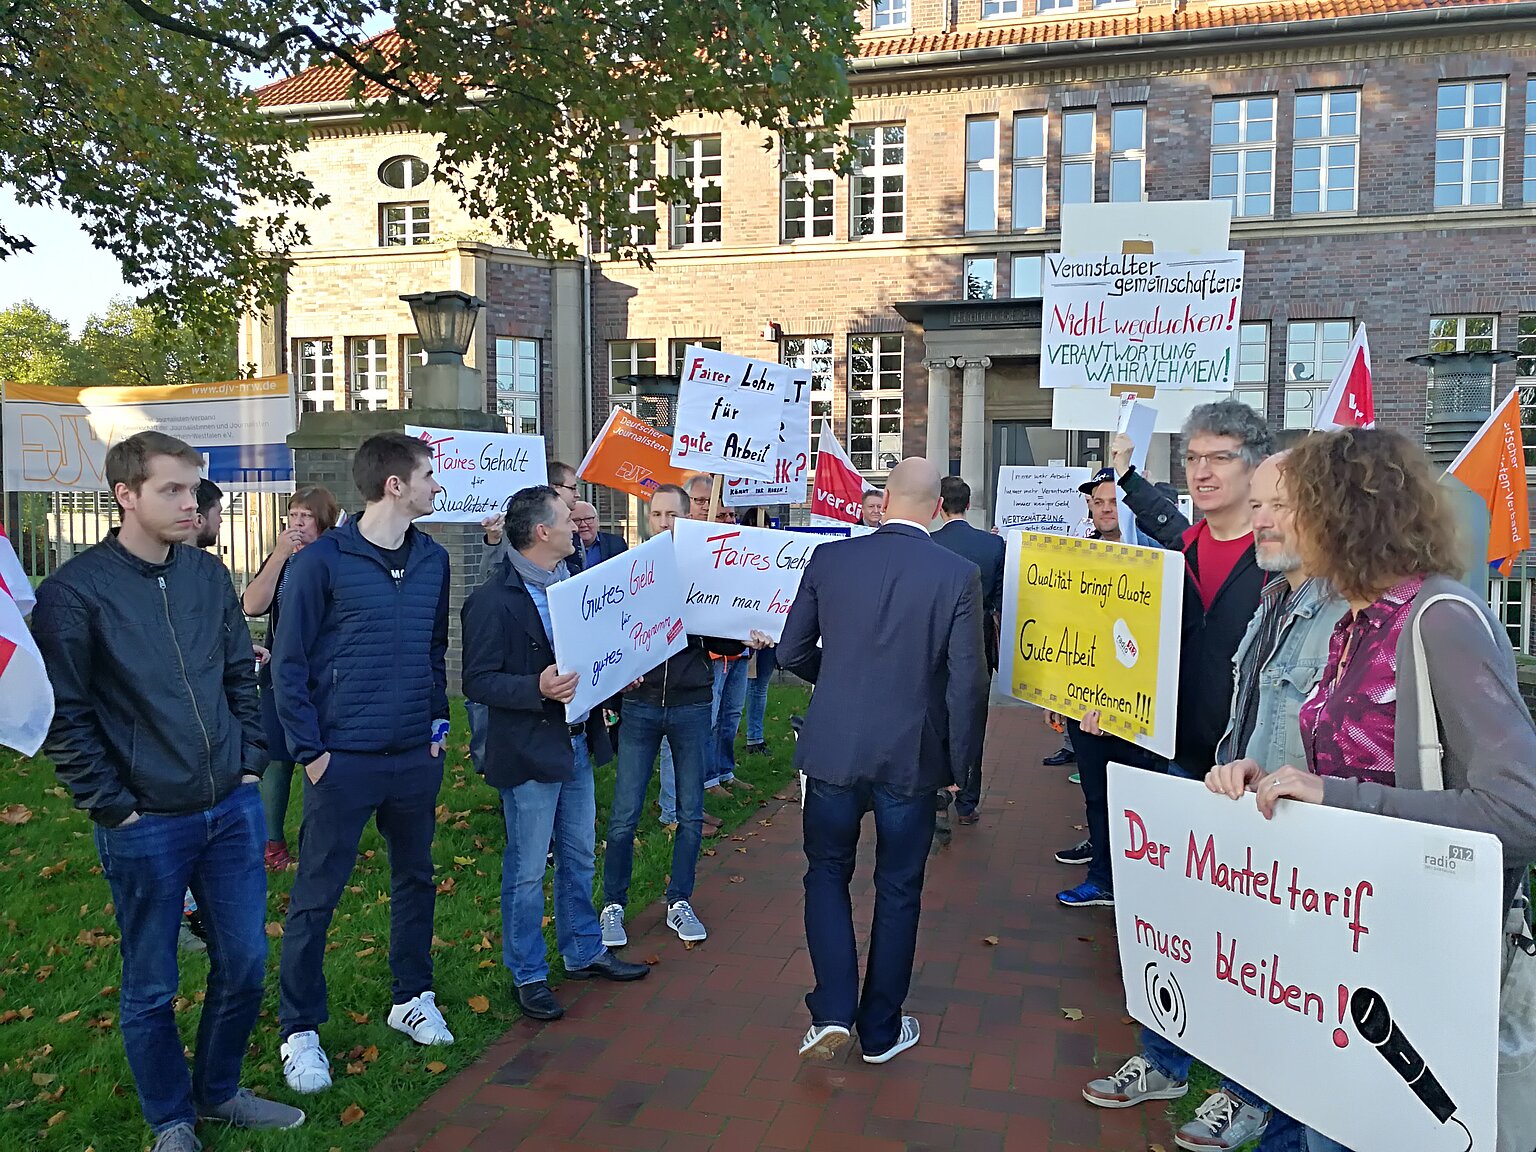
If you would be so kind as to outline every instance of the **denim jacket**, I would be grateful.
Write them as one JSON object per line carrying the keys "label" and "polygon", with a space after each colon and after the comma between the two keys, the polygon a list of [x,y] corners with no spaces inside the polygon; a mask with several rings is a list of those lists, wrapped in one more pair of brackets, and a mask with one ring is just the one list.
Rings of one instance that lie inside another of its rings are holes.
{"label": "denim jacket", "polygon": [[1272,652],[1259,665],[1258,701],[1255,727],[1245,749],[1233,749],[1237,724],[1236,707],[1217,751],[1217,763],[1225,763],[1246,756],[1255,760],[1265,772],[1272,772],[1287,764],[1305,769],[1306,761],[1298,720],[1300,706],[1312,695],[1325,668],[1332,631],[1346,607],[1324,580],[1310,579],[1292,596],[1284,580],[1267,589],[1233,658],[1235,675],[1240,675],[1250,649],[1260,634],[1266,613],[1283,612]]}

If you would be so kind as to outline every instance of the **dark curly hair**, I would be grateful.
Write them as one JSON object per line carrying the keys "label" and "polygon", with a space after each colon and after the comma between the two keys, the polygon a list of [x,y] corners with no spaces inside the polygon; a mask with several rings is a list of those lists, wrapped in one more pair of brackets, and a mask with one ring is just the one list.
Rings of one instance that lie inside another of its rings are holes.
{"label": "dark curly hair", "polygon": [[1422,449],[1401,434],[1385,430],[1349,428],[1305,437],[1286,455],[1281,465],[1294,510],[1300,552],[1309,574],[1327,579],[1345,598],[1374,599],[1398,581],[1414,575],[1455,574],[1459,569],[1454,521]]}

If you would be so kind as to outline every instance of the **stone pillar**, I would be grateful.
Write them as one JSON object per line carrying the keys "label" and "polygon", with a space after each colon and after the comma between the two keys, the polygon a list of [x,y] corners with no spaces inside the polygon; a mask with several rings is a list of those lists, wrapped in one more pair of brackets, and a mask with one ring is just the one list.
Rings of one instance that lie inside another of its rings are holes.
{"label": "stone pillar", "polygon": [[952,366],[948,359],[935,359],[924,362],[928,372],[926,456],[943,476],[948,473],[950,456],[950,389]]}
{"label": "stone pillar", "polygon": [[971,486],[972,504],[968,519],[972,523],[985,529],[990,521],[988,508],[979,502],[987,497],[989,489],[986,467],[987,454],[985,408],[985,373],[991,366],[991,358],[984,357],[964,361],[961,431],[961,477]]}

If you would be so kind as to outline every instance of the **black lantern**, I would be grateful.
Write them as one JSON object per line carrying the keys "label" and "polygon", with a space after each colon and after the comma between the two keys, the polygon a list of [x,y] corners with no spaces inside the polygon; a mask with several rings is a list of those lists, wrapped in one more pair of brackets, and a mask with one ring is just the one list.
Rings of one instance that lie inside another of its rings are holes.
{"label": "black lantern", "polygon": [[478,313],[485,303],[482,299],[461,291],[432,291],[402,295],[401,299],[409,304],[417,331],[422,343],[426,364],[445,364],[462,365],[476,326]]}

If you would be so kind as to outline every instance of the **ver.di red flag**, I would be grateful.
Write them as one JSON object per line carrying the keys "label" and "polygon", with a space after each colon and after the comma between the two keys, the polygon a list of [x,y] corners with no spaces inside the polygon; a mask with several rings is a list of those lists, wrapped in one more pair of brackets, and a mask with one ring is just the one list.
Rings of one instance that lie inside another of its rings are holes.
{"label": "ver.di red flag", "polygon": [[1483,499],[1489,510],[1490,518],[1488,561],[1502,575],[1508,575],[1512,561],[1530,544],[1529,501],[1520,415],[1519,392],[1517,387],[1504,400],[1447,469],[1448,474],[1453,475]]}
{"label": "ver.di red flag", "polygon": [[1335,378],[1316,412],[1314,430],[1329,431],[1349,427],[1374,428],[1375,420],[1371,365],[1365,325],[1361,324],[1358,328]]}
{"label": "ver.di red flag", "polygon": [[831,431],[830,424],[824,422],[820,433],[811,508],[812,515],[833,523],[851,525],[860,522],[862,498],[865,492],[875,490],[855,467]]}
{"label": "ver.di red flag", "polygon": [[34,602],[30,584],[4,531],[0,525],[0,744],[13,748],[27,756],[35,755],[42,745],[53,716],[54,699],[41,656],[23,617]]}

